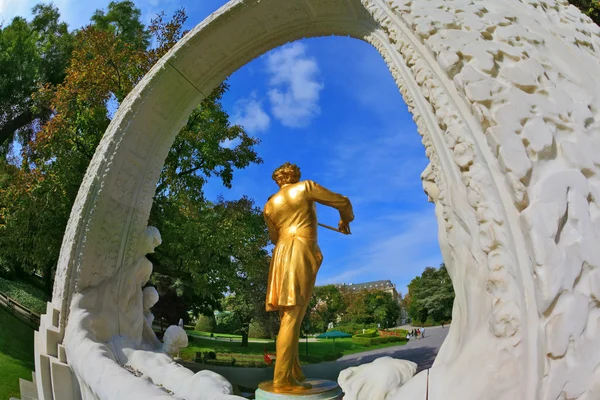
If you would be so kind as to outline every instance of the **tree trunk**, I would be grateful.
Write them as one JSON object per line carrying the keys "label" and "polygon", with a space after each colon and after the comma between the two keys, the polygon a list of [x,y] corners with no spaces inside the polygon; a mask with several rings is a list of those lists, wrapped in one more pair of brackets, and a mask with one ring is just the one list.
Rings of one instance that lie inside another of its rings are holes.
{"label": "tree trunk", "polygon": [[242,338],[241,347],[248,347],[249,345],[248,334],[249,336],[249,323],[243,325],[241,330],[241,334]]}
{"label": "tree trunk", "polygon": [[31,110],[27,110],[8,121],[4,124],[0,126],[0,146],[13,138],[15,132],[20,128],[32,122],[36,117]]}
{"label": "tree trunk", "polygon": [[21,265],[14,263],[11,272],[11,276],[13,280],[21,280],[23,279],[25,274],[23,269]]}
{"label": "tree trunk", "polygon": [[44,291],[47,296],[52,296],[53,286],[53,277],[52,272],[54,263],[47,263],[46,268],[45,267],[43,276],[44,278]]}

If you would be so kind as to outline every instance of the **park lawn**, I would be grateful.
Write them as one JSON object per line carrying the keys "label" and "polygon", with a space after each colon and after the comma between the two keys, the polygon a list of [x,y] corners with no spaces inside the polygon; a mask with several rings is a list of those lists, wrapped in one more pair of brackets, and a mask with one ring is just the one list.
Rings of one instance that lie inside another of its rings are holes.
{"label": "park lawn", "polygon": [[[335,349],[333,346],[333,339],[320,340],[316,342],[308,342],[308,359],[306,356],[306,343],[302,338],[299,342],[301,362],[303,364],[312,364],[324,361],[332,361],[344,355],[358,353],[387,347],[404,345],[406,341],[367,346],[357,344],[352,342],[351,338],[335,339]],[[219,353],[236,354],[249,354],[263,356],[265,347],[269,353],[275,353],[275,343],[272,341],[264,343],[248,343],[248,347],[242,347],[239,342],[216,341],[195,336],[189,338],[189,344],[187,348],[181,350],[181,356],[184,360],[193,361],[195,357],[196,352],[207,352],[214,351],[217,355],[217,359]]]}
{"label": "park lawn", "polygon": [[0,308],[0,399],[8,399],[12,397],[20,398],[19,385],[19,378],[23,378],[31,381],[34,368],[34,329],[12,315],[3,308]]}
{"label": "park lawn", "polygon": [[[209,332],[198,331],[190,329],[186,329],[186,333],[191,336],[202,338],[206,337],[209,338],[212,334]],[[213,333],[214,337],[228,338],[232,338],[241,340],[243,336],[239,335],[220,333]],[[271,339],[266,339],[250,338],[250,340],[263,342],[265,343],[274,341]]]}
{"label": "park lawn", "polygon": [[[210,337],[211,333],[210,332],[206,332],[186,329],[187,334],[190,335],[200,337]],[[241,335],[228,334],[224,333],[213,333],[214,337],[218,337],[231,338],[241,339]]]}

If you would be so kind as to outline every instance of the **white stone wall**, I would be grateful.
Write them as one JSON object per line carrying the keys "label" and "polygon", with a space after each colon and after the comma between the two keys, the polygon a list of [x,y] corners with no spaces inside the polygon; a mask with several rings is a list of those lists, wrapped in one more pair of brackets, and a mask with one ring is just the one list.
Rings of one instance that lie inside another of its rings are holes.
{"label": "white stone wall", "polygon": [[[120,277],[138,260],[137,247],[146,226],[156,182],[172,140],[200,100],[231,73],[259,55],[291,40],[324,35],[348,35],[371,43],[382,54],[414,118],[431,164],[424,174],[424,186],[436,205],[440,245],[457,293],[452,328],[433,368],[413,378],[395,394],[400,398],[421,398],[428,391],[429,399],[600,399],[600,380],[599,323],[600,285],[598,233],[600,226],[598,204],[600,197],[597,173],[600,162],[598,113],[600,29],[565,1],[545,0],[246,0],[234,0],[200,24],[157,64],[121,105],[94,156],[73,209],[61,251],[53,297],[56,332],[65,332],[74,295]],[[38,378],[38,394],[45,391]],[[41,347],[35,357],[45,356]]]}

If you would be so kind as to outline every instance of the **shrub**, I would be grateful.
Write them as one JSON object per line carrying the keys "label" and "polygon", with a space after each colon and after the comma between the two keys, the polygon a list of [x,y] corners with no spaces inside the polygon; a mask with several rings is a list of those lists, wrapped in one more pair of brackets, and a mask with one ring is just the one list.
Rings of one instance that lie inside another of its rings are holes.
{"label": "shrub", "polygon": [[405,341],[405,339],[398,337],[393,336],[383,337],[359,337],[355,336],[352,338],[352,342],[358,344],[366,346],[378,345],[379,344],[398,342]]}
{"label": "shrub", "polygon": [[45,295],[43,291],[32,285],[21,281],[14,281],[0,278],[0,292],[13,299],[23,306],[36,313],[41,314],[45,313],[46,307]]}
{"label": "shrub", "polygon": [[346,323],[338,325],[333,328],[328,330],[329,331],[337,330],[343,332],[354,335],[355,334],[362,334],[363,329],[376,329],[378,325],[374,324],[368,324],[350,323]]}
{"label": "shrub", "polygon": [[360,337],[371,338],[376,337],[378,336],[378,332],[377,329],[368,329],[363,333],[359,333],[353,336],[356,337]]}
{"label": "shrub", "polygon": [[251,323],[250,322],[248,336],[251,338],[272,339],[272,335],[270,331],[260,323],[255,321]]}
{"label": "shrub", "polygon": [[372,345],[372,338],[360,337],[353,336],[352,341],[353,343],[365,346],[369,346]]}
{"label": "shrub", "polygon": [[203,332],[207,332],[211,333],[214,332],[215,327],[216,323],[214,317],[207,316],[203,315],[199,315],[198,319],[195,326],[195,330],[198,331]]}

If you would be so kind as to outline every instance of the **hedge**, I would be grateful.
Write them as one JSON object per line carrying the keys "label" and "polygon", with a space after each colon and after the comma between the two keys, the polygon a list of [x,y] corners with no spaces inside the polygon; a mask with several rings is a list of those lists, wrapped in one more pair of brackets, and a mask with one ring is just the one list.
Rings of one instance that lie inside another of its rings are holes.
{"label": "hedge", "polygon": [[373,338],[378,336],[378,332],[377,329],[366,329],[364,333],[359,333],[353,336],[354,337],[369,338]]}
{"label": "hedge", "polygon": [[44,291],[32,285],[22,281],[14,281],[0,278],[0,293],[2,293],[16,301],[23,306],[36,313],[43,314],[46,312],[46,303]]}
{"label": "hedge", "polygon": [[346,323],[340,324],[332,328],[327,331],[339,331],[354,335],[354,334],[358,334],[362,333],[363,329],[377,329],[377,324],[370,324],[350,323]]}
{"label": "hedge", "polygon": [[398,342],[405,341],[405,339],[398,337],[393,336],[385,337],[359,337],[355,336],[351,339],[353,343],[367,346],[377,345],[380,344]]}

